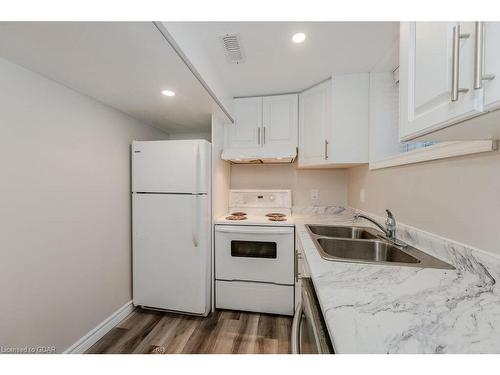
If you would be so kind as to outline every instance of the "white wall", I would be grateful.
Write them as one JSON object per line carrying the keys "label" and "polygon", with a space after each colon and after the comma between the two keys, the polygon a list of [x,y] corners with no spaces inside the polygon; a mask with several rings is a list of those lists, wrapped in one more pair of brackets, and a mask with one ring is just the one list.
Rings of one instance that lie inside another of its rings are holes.
{"label": "white wall", "polygon": [[203,139],[208,141],[211,142],[212,136],[210,132],[204,133],[171,133],[170,131],[168,139],[174,140],[193,139]]}
{"label": "white wall", "polygon": [[370,112],[369,143],[370,161],[373,162],[395,155],[401,152],[398,131],[399,123],[398,114],[399,116],[398,107],[399,93],[398,86],[394,83],[393,72],[372,72],[370,75]]}
{"label": "white wall", "polygon": [[[277,165],[249,165],[237,164],[231,165],[231,189],[292,189],[292,203],[294,206],[331,205],[343,205],[347,204],[347,178],[348,174],[347,170],[341,169],[296,169],[296,163],[291,164]],[[310,201],[310,189],[319,189],[319,200],[315,202]]]}
{"label": "white wall", "polygon": [[55,346],[60,353],[131,299],[131,253],[129,144],[133,139],[147,140],[168,138],[165,133],[137,121],[96,101],[0,58],[0,131],[1,135],[0,162],[1,179],[0,188],[0,293],[2,304],[0,311],[0,346],[13,347],[36,346]]}
{"label": "white wall", "polygon": [[226,213],[228,209],[228,203],[230,183],[230,165],[227,161],[222,160],[220,156],[224,145],[224,126],[226,126],[222,117],[215,114],[212,117],[212,132],[211,136],[212,142],[212,182],[213,190],[212,194],[213,198],[212,206],[214,218],[220,217]]}
{"label": "white wall", "polygon": [[399,90],[398,86],[395,82],[393,72],[399,64],[399,39],[393,46],[375,66],[370,73],[370,97],[369,144],[370,162],[377,161],[399,153],[400,153],[400,146],[398,130],[399,122]]}

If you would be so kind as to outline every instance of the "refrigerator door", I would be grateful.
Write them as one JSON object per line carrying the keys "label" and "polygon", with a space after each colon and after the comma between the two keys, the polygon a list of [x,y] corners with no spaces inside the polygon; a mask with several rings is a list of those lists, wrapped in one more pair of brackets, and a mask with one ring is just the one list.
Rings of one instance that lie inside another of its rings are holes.
{"label": "refrigerator door", "polygon": [[133,194],[133,303],[137,305],[194,314],[207,315],[210,309],[210,260],[211,256],[210,245],[210,214],[209,197],[202,195],[146,194]]}
{"label": "refrigerator door", "polygon": [[132,192],[170,193],[182,193],[199,194],[208,193],[210,184],[210,158],[211,150],[210,143],[204,140],[175,140],[171,141],[164,141],[132,142]]}

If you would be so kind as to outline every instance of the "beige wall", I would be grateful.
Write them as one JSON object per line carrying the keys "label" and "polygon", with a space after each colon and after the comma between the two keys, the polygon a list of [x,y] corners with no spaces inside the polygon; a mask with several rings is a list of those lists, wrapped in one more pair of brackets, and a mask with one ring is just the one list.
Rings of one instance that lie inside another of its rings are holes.
{"label": "beige wall", "polygon": [[100,103],[0,58],[0,131],[2,143],[0,150],[0,260],[0,294],[2,302],[0,310],[0,346],[14,347],[35,346],[55,346],[58,352],[63,351],[131,299],[130,157],[129,144],[133,139],[144,140],[167,138],[166,134],[133,119]]}
{"label": "beige wall", "polygon": [[[293,205],[298,206],[325,205],[334,205],[332,204],[345,205],[347,202],[347,182],[348,174],[347,170],[339,169],[310,169],[306,170],[296,169],[296,164],[274,165],[231,165],[231,189],[291,189]],[[310,189],[319,189],[319,200],[313,203],[310,198]]]}
{"label": "beige wall", "polygon": [[[349,204],[360,209],[380,215],[384,215],[384,208],[390,208],[398,220],[404,223],[481,249],[500,254],[500,151],[486,153],[447,159],[379,170],[369,171],[367,166],[356,167],[349,171]],[[365,191],[365,203],[360,202],[360,191],[363,187]]]}

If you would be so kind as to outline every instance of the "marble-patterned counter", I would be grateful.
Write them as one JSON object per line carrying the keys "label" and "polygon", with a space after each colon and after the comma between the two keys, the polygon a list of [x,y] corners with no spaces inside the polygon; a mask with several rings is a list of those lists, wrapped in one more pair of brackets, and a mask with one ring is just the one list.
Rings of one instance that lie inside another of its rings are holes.
{"label": "marble-patterned counter", "polygon": [[[353,224],[352,211],[347,210],[341,213],[325,215],[305,213],[294,214],[293,219],[296,226],[296,234],[309,268],[331,339],[337,353],[500,353],[500,287],[496,282],[500,277],[500,257],[453,242],[398,223],[397,233],[399,238],[413,246],[455,266],[456,270],[446,270],[327,261],[320,257],[306,229],[304,224]],[[371,226],[367,221],[359,221],[356,225]]]}

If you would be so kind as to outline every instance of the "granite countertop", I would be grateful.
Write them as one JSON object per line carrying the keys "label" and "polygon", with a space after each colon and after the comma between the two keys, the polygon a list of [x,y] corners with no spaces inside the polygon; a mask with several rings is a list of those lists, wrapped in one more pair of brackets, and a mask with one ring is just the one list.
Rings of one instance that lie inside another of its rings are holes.
{"label": "granite countertop", "polygon": [[[352,215],[347,211],[339,215],[293,215],[298,239],[301,244],[334,348],[337,353],[500,353],[500,288],[495,282],[500,276],[500,259],[490,254],[398,224],[398,237],[415,247],[454,265],[457,270],[447,270],[328,261],[321,258],[304,224],[353,224]],[[368,222],[364,221],[358,225],[369,226]]]}

